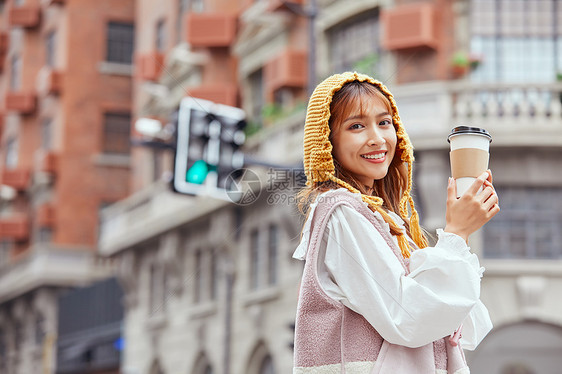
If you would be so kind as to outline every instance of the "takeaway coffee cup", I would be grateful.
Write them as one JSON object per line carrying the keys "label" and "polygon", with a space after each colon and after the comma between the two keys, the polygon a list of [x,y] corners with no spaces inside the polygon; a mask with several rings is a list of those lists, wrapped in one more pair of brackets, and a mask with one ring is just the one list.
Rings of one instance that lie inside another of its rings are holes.
{"label": "takeaway coffee cup", "polygon": [[452,177],[456,180],[457,190],[457,197],[462,196],[467,190],[477,177],[488,169],[489,155],[489,146],[492,139],[491,135],[484,129],[475,127],[459,126],[452,129],[448,137],[448,141],[450,144],[450,158]]}

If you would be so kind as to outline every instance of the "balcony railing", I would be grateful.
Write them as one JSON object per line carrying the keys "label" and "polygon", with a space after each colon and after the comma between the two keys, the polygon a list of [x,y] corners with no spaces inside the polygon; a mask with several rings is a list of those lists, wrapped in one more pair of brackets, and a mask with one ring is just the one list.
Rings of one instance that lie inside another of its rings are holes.
{"label": "balcony railing", "polygon": [[417,149],[424,148],[447,147],[446,137],[452,127],[460,125],[474,126],[486,128],[493,136],[495,145],[521,145],[525,146],[559,144],[562,136],[562,83],[530,84],[515,84],[499,83],[481,84],[466,82],[431,82],[408,85],[404,85],[391,89],[396,99],[402,120]]}

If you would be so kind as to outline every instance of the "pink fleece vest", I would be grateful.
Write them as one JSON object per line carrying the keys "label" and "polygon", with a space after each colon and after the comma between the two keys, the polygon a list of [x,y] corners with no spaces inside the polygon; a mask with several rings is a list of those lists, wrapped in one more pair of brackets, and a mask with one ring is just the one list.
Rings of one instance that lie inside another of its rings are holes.
{"label": "pink fleece vest", "polygon": [[385,227],[383,222],[361,201],[349,192],[341,191],[320,202],[315,209],[311,225],[311,233],[300,291],[295,328],[294,374],[360,373],[379,374],[467,374],[469,371],[460,345],[453,347],[446,338],[438,340],[425,346],[417,348],[409,348],[388,343],[363,317],[327,295],[320,286],[317,271],[317,259],[322,236],[332,211],[340,204],[348,205],[364,215],[383,236],[390,247],[403,265],[407,274],[409,273],[408,264],[401,255],[398,247]]}

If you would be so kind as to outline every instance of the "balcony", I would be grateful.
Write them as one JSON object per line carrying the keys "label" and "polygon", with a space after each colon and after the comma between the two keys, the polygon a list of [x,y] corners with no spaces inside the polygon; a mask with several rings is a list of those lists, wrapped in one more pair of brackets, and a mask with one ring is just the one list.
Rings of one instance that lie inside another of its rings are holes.
{"label": "balcony", "polygon": [[[269,0],[268,3],[268,8],[267,6],[268,11],[290,10],[291,10],[291,8],[285,4],[288,2],[281,0]],[[290,3],[295,5],[298,6],[302,6],[303,4],[303,0],[291,0]]]}
{"label": "balcony", "polygon": [[267,89],[268,95],[281,88],[287,87],[292,88],[302,88],[306,87],[307,81],[307,53],[304,51],[299,51],[287,49],[275,58],[265,65],[265,74],[267,85]]}
{"label": "balcony", "polygon": [[0,218],[0,239],[18,241],[26,241],[29,237],[29,218],[25,215],[12,215],[14,216],[4,217]]}
{"label": "balcony", "polygon": [[19,191],[23,191],[28,187],[30,180],[30,172],[26,169],[21,168],[17,169],[13,169],[3,170],[2,174],[1,183],[9,186]]}
{"label": "balcony", "polygon": [[43,67],[39,72],[37,76],[36,85],[36,89],[38,93],[42,96],[51,95],[59,95],[62,91],[62,73],[47,67]]}
{"label": "balcony", "polygon": [[383,38],[382,42],[384,47],[389,50],[397,50],[415,48],[427,48],[436,49],[440,46],[439,27],[439,13],[437,8],[433,3],[416,3],[400,5],[388,10],[382,11]]}
{"label": "balcony", "polygon": [[215,13],[196,13],[190,12],[187,16],[186,20],[187,24],[186,26],[187,34],[186,41],[193,47],[227,47],[231,45],[235,38],[237,29],[237,20],[236,15]]}
{"label": "balcony", "polygon": [[188,88],[189,96],[193,97],[207,100],[226,105],[237,106],[238,100],[238,93],[235,85],[225,84],[219,85],[212,85],[196,87],[192,88]]}
{"label": "balcony", "polygon": [[161,73],[164,66],[164,56],[161,52],[153,51],[151,52],[139,55],[137,59],[137,74],[140,79],[147,81],[158,81]]}
{"label": "balcony", "polygon": [[417,150],[447,148],[448,144],[446,138],[452,127],[459,125],[473,126],[485,128],[493,135],[493,146],[559,146],[562,142],[562,83],[529,83],[523,84],[452,82],[440,81],[397,86],[391,89],[396,99],[402,120]]}
{"label": "balcony", "polygon": [[36,212],[36,222],[39,227],[51,227],[54,225],[55,215],[55,209],[53,205],[48,203],[46,203],[39,206]]}
{"label": "balcony", "polygon": [[40,8],[36,6],[24,6],[20,7],[16,7],[9,10],[9,26],[13,27],[34,28],[40,25]]}
{"label": "balcony", "polygon": [[18,112],[22,114],[30,114],[34,112],[36,108],[36,96],[34,93],[8,92],[5,98],[5,109],[9,111],[13,111]]}

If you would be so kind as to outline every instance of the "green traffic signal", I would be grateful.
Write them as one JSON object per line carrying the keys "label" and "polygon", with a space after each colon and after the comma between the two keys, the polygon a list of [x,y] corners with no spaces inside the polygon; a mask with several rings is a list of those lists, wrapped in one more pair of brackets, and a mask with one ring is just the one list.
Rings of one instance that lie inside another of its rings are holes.
{"label": "green traffic signal", "polygon": [[203,160],[199,160],[195,161],[193,165],[189,168],[186,174],[186,181],[189,183],[199,184],[203,184],[209,172],[209,168],[207,163]]}

